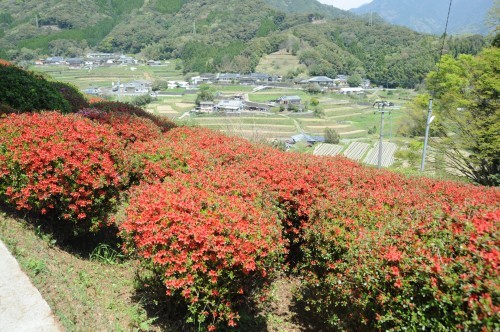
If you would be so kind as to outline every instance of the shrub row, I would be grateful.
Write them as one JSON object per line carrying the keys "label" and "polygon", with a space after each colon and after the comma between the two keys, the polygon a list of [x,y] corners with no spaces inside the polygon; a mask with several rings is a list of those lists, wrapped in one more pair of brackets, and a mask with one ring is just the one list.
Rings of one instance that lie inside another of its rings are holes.
{"label": "shrub row", "polygon": [[124,177],[123,142],[110,126],[96,123],[82,117],[74,115],[65,116],[55,112],[16,115],[12,114],[0,120],[0,194],[6,202],[13,205],[19,210],[28,210],[36,213],[55,215],[60,218],[75,223],[78,230],[98,227],[118,196]]}
{"label": "shrub row", "polygon": [[21,209],[50,213],[88,228],[102,223],[122,190],[129,188],[130,199],[124,220],[119,225],[131,249],[162,279],[169,295],[180,295],[187,301],[190,320],[211,329],[224,322],[231,326],[237,324],[239,303],[252,292],[264,288],[285,260],[302,281],[296,293],[297,299],[320,329],[334,330],[443,329],[498,330],[499,303],[497,270],[499,259],[498,223],[500,218],[500,192],[495,189],[404,176],[364,167],[342,158],[323,158],[282,152],[238,138],[231,138],[202,128],[174,128],[164,132],[150,119],[145,119],[128,105],[100,102],[100,106],[82,109],[78,114],[64,116],[56,113],[10,115],[0,120],[0,197]]}
{"label": "shrub row", "polygon": [[235,326],[238,318],[237,306],[241,304],[244,298],[262,288],[274,273],[281,268],[284,249],[278,215],[266,194],[248,178],[227,169],[218,169],[189,173],[177,173],[163,182],[147,183],[134,188],[127,213],[127,220],[120,226],[132,240],[132,248],[159,274],[167,289],[167,295],[181,294],[188,304],[189,313],[188,322],[214,329],[218,322],[227,322],[229,326]]}
{"label": "shrub row", "polygon": [[[155,183],[204,170],[203,177],[214,179],[213,172],[233,174],[234,178],[259,187],[279,211],[288,260],[304,279],[296,296],[321,328],[340,330],[359,329],[365,330],[402,328],[417,329],[457,329],[496,328],[498,323],[498,284],[495,270],[498,264],[498,230],[500,194],[499,190],[419,178],[409,178],[389,172],[366,168],[344,159],[333,159],[283,153],[267,148],[253,145],[241,139],[228,138],[205,129],[177,128],[167,133],[162,140],[152,144],[137,145],[136,164],[146,182]],[[136,245],[149,237],[142,233],[136,240]],[[134,226],[128,222],[127,231],[134,233]],[[141,208],[148,205],[147,201],[141,201]],[[195,182],[181,186],[197,186]],[[231,185],[224,190],[233,190]]]}
{"label": "shrub row", "polygon": [[26,71],[15,66],[4,63],[0,63],[0,97],[0,108],[5,112],[9,111],[21,112],[30,112],[34,110],[59,110],[63,112],[70,112],[72,108],[70,104],[59,91],[58,88],[41,76]]}

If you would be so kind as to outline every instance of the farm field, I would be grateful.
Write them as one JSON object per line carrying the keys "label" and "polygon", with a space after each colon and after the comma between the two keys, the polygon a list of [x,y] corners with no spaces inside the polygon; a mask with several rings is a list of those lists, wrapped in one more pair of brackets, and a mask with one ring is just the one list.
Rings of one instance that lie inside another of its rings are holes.
{"label": "farm field", "polygon": [[[383,142],[382,145],[382,154],[381,167],[387,167],[391,166],[394,162],[394,156],[397,149],[397,145],[393,143]],[[372,165],[378,165],[379,159],[379,147],[380,145],[378,141],[369,152],[363,161],[364,163]]]}
{"label": "farm field", "polygon": [[284,76],[291,71],[300,71],[305,72],[307,68],[305,65],[299,63],[298,57],[286,52],[282,50],[268,55],[261,58],[259,63],[256,68],[256,72],[261,72],[276,75]]}
{"label": "farm field", "polygon": [[[321,137],[327,128],[334,129],[344,139],[354,140],[367,139],[375,143],[378,138],[378,129],[373,135],[367,132],[379,127],[380,119],[372,102],[381,99],[390,100],[400,107],[395,108],[390,115],[385,116],[384,139],[393,141],[398,122],[405,116],[404,103],[414,92],[405,90],[370,90],[366,96],[347,96],[332,93],[313,95],[297,88],[268,88],[254,92],[254,86],[238,85],[210,85],[214,93],[229,96],[239,94],[251,101],[265,103],[286,95],[298,95],[306,105],[315,97],[318,101],[319,116],[311,112],[316,108],[309,106],[310,113],[279,112],[273,108],[270,113],[250,112],[237,115],[194,115],[189,112],[195,105],[196,93],[185,94],[183,90],[179,90],[179,95],[160,96],[150,104],[146,105],[145,109],[153,114],[167,117],[180,123],[205,127],[226,133],[251,139],[280,140],[289,140],[291,136],[302,133]],[[139,65],[132,67],[98,67],[91,70],[85,69],[70,69],[66,66],[39,66],[34,69],[61,81],[68,82],[82,89],[90,87],[110,87],[113,82],[121,81],[126,82],[134,80],[186,80],[184,76],[174,60],[163,66],[153,66]],[[297,58],[289,54],[274,54],[263,60],[257,71],[274,73],[266,69],[273,63],[294,64]],[[126,102],[131,101],[132,97],[121,96],[121,101]]]}
{"label": "farm field", "polygon": [[125,66],[99,67],[95,67],[91,69],[71,69],[66,66],[61,66],[57,65],[51,66],[37,66],[30,69],[49,75],[56,80],[70,83],[82,90],[91,87],[111,87],[112,82],[126,82],[134,80],[152,80],[156,79],[169,80],[184,80],[181,70],[175,70],[176,63],[173,61],[161,66],[149,66],[145,65]]}

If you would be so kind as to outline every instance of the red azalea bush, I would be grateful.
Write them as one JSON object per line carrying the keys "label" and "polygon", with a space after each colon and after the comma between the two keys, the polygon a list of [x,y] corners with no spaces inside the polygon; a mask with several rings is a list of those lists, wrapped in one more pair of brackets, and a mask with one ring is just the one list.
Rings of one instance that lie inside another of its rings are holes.
{"label": "red azalea bush", "polygon": [[104,217],[118,196],[121,185],[123,164],[122,155],[123,145],[119,138],[109,126],[98,124],[76,115],[65,116],[55,112],[37,114],[8,115],[0,120],[0,196],[8,203],[13,205],[19,210],[29,210],[41,214],[54,213],[62,219],[73,221],[78,228],[94,228],[100,225]]}
{"label": "red azalea bush", "polygon": [[187,301],[190,314],[188,322],[200,324],[211,330],[219,323],[226,322],[230,326],[235,326],[238,318],[237,307],[244,297],[262,287],[273,271],[280,268],[283,249],[277,212],[270,200],[251,179],[229,169],[217,168],[213,170],[188,173],[178,173],[160,183],[142,185],[134,189],[127,212],[127,219],[120,227],[132,238],[132,246],[142,258],[158,271],[166,287],[168,295],[180,294]]}
{"label": "red azalea bush", "polygon": [[304,278],[298,296],[314,317],[313,321],[325,323],[329,330],[388,330],[392,329],[457,330],[494,330],[498,328],[499,303],[498,264],[500,258],[498,232],[500,192],[496,190],[425,179],[410,179],[390,173],[365,169],[353,179],[353,186],[340,189],[334,186],[328,195],[314,206],[309,225],[305,230],[305,242],[302,247],[304,258],[299,268]]}
{"label": "red azalea bush", "polygon": [[154,123],[164,132],[176,127],[175,123],[169,120],[168,118],[156,116],[150,113],[139,107],[130,104],[119,102],[102,101],[98,101],[91,104],[92,107],[108,113],[121,114],[133,115],[151,120]]}
{"label": "red azalea bush", "polygon": [[78,114],[103,124],[107,124],[114,128],[116,134],[120,136],[126,145],[137,142],[147,142],[159,139],[161,138],[161,130],[154,122],[146,118],[140,117],[133,114],[121,113],[112,113],[93,108],[83,108],[78,111]]}
{"label": "red azalea bush", "polygon": [[71,108],[71,112],[75,113],[84,108],[89,106],[88,102],[82,93],[76,87],[72,85],[67,83],[57,82],[50,82],[50,85],[58,91],[62,96],[66,100],[67,100]]}
{"label": "red azalea bush", "polygon": [[271,201],[280,212],[282,234],[288,240],[282,243],[288,247],[288,261],[299,266],[296,270],[304,281],[296,295],[317,321],[325,323],[317,328],[340,329],[388,329],[401,327],[437,329],[444,328],[492,328],[498,314],[498,285],[495,270],[498,263],[498,210],[500,199],[498,190],[418,178],[409,178],[392,173],[368,168],[342,158],[318,158],[312,156],[284,153],[198,128],[177,128],[164,135],[164,141],[143,146],[140,165],[147,175],[143,178],[153,184],[157,179],[171,181],[169,177],[206,170],[220,169],[219,173],[241,174],[250,183],[269,195]]}

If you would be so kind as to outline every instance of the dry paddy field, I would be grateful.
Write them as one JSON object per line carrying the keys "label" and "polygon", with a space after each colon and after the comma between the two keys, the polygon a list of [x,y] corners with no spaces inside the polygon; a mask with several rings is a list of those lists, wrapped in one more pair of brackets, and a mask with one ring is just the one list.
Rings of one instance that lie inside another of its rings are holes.
{"label": "dry paddy field", "polygon": [[275,116],[268,116],[256,115],[254,116],[248,115],[242,116],[203,116],[193,118],[193,122],[198,125],[227,133],[250,138],[260,137],[265,138],[288,138],[297,133],[297,131],[292,119]]}
{"label": "dry paddy field", "polygon": [[262,72],[266,73],[279,75],[284,76],[290,71],[298,69],[301,70],[306,71],[306,67],[302,64],[299,63],[298,57],[286,52],[285,50],[280,50],[280,51],[270,54],[262,58],[256,68],[256,72]]}

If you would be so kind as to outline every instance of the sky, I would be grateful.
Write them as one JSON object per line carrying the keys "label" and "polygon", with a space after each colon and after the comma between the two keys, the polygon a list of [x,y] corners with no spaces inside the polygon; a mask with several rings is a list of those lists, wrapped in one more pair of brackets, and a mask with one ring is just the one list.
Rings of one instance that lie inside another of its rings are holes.
{"label": "sky", "polygon": [[347,10],[347,9],[356,8],[364,4],[372,2],[372,0],[317,0],[320,2],[326,4],[332,5],[338,8],[342,9]]}

